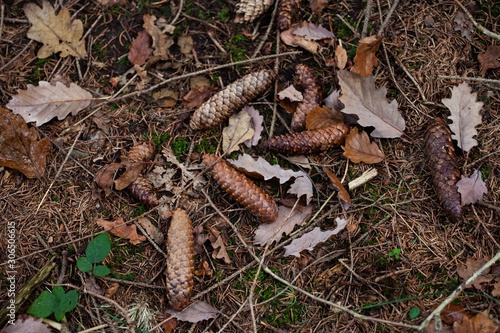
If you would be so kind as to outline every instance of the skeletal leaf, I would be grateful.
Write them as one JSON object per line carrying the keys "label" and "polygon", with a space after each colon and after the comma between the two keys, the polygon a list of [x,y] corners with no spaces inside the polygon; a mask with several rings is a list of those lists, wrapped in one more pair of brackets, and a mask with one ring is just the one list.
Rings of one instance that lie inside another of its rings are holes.
{"label": "skeletal leaf", "polygon": [[194,323],[215,318],[218,316],[219,311],[207,303],[203,301],[196,301],[190,305],[180,312],[178,312],[168,309],[167,312],[168,313],[176,318],[181,321],[185,321],[189,322]]}
{"label": "skeletal leaf", "polygon": [[235,23],[249,22],[253,22],[256,18],[265,12],[274,2],[274,0],[241,0],[236,6],[236,14]]}
{"label": "skeletal leaf", "polygon": [[27,90],[18,90],[18,94],[13,96],[6,106],[11,109],[14,113],[19,114],[28,122],[36,121],[37,127],[49,121],[55,117],[62,121],[70,112],[74,116],[80,111],[88,106],[92,99],[92,94],[72,82],[69,87],[58,81],[56,85],[52,85],[48,82],[44,81],[40,81],[39,86],[27,85]]}
{"label": "skeletal leaf", "polygon": [[481,177],[479,170],[475,170],[473,174],[469,177],[462,177],[457,183],[458,191],[461,195],[461,199],[462,205],[474,204],[478,201],[482,200],[483,195],[487,193],[487,189],[485,184]]}
{"label": "skeletal leaf", "polygon": [[166,249],[167,256],[166,261],[167,266],[166,271],[167,279],[166,277],[167,294],[170,307],[176,311],[180,311],[186,307],[189,303],[194,283],[194,240],[192,223],[186,211],[181,209],[176,209],[173,213],[169,229],[168,229]]}
{"label": "skeletal leaf", "polygon": [[333,186],[338,192],[338,197],[343,206],[344,210],[349,210],[352,205],[352,202],[349,194],[343,185],[340,180],[332,171],[325,167],[323,167],[323,169],[331,181]]}
{"label": "skeletal leaf", "polygon": [[324,128],[277,136],[261,143],[260,147],[274,152],[278,152],[287,155],[299,155],[309,153],[315,153],[328,150],[331,148],[341,145],[344,141],[346,136],[349,132],[349,127],[343,123],[338,123],[338,124]]}
{"label": "skeletal leaf", "polygon": [[152,42],[151,36],[144,30],[139,32],[136,38],[133,39],[131,45],[128,55],[128,59],[132,64],[142,66],[146,61],[151,54],[153,50],[150,46]]}
{"label": "skeletal leaf", "polygon": [[299,7],[300,0],[279,0],[277,15],[277,21],[280,32],[289,29],[294,15]]}
{"label": "skeletal leaf", "polygon": [[483,102],[477,102],[477,94],[472,92],[470,86],[465,82],[453,87],[451,99],[442,99],[443,104],[451,111],[451,115],[447,118],[453,121],[449,126],[453,133],[452,138],[457,141],[458,147],[467,152],[473,147],[477,145],[477,141],[473,137],[478,134],[475,127],[481,123],[481,118],[480,111],[484,104]]}
{"label": "skeletal leaf", "polygon": [[342,112],[346,114],[354,114],[359,117],[358,124],[364,127],[374,126],[375,130],[370,135],[374,137],[389,138],[400,137],[405,129],[405,122],[398,110],[398,105],[396,99],[389,103],[387,102],[386,97],[387,89],[383,87],[376,91],[373,75],[365,78],[357,74],[343,70],[338,71],[339,84],[341,85],[342,95],[339,99],[345,106]]}
{"label": "skeletal leaf", "polygon": [[425,133],[425,152],[429,169],[430,169],[433,180],[434,189],[439,200],[445,212],[452,221],[457,223],[461,220],[462,216],[461,198],[456,185],[460,177],[460,169],[459,169],[453,143],[451,137],[451,133],[446,124],[441,118],[438,118],[430,124]]}
{"label": "skeletal leaf", "polygon": [[285,206],[279,206],[279,212],[276,221],[272,223],[259,225],[255,233],[255,243],[264,246],[269,243],[277,242],[282,238],[283,234],[288,235],[293,230],[295,226],[305,223],[312,213],[312,206],[305,206],[297,205],[296,209],[289,208]]}
{"label": "skeletal leaf", "polygon": [[230,84],[224,89],[214,95],[197,109],[192,116],[190,122],[190,128],[199,130],[212,128],[218,125],[229,116],[266,91],[276,77],[276,72],[269,70],[263,70],[248,74],[242,78]]}
{"label": "skeletal leaf", "polygon": [[264,128],[262,124],[263,124],[264,118],[263,116],[259,114],[258,110],[251,106],[246,106],[242,109],[245,111],[250,115],[251,119],[251,125],[254,130],[254,134],[252,138],[244,142],[247,147],[249,148],[253,146],[256,146],[261,138],[261,134]]}
{"label": "skeletal leaf", "polygon": [[295,35],[304,37],[307,40],[315,40],[330,39],[335,38],[334,34],[328,30],[322,27],[321,25],[317,26],[315,24],[308,22],[302,22],[300,27],[291,32]]}
{"label": "skeletal leaf", "polygon": [[253,138],[255,132],[252,126],[252,121],[250,116],[246,110],[242,110],[237,114],[234,115],[229,118],[229,124],[223,129],[222,134],[222,149],[224,153],[229,154],[234,151],[239,151],[239,144]]}
{"label": "skeletal leaf", "polygon": [[363,162],[368,164],[372,164],[381,162],[385,157],[384,153],[380,150],[376,143],[372,142],[371,143],[367,133],[363,131],[360,133],[358,133],[358,128],[354,127],[347,136],[345,142],[345,146],[341,146],[344,150],[344,156],[348,158],[354,163],[358,163]]}
{"label": "skeletal leaf", "polygon": [[29,38],[35,40],[44,44],[37,54],[37,58],[46,58],[54,53],[61,52],[60,56],[65,57],[69,55],[79,58],[83,58],[87,56],[85,42],[82,38],[83,34],[83,23],[79,20],[72,20],[69,11],[66,7],[62,7],[56,16],[55,10],[49,1],[43,0],[42,4],[42,8],[33,3],[25,4],[23,8],[25,14],[29,21],[32,25],[28,31],[27,36]]}
{"label": "skeletal leaf", "polygon": [[276,204],[270,196],[256,185],[243,174],[233,168],[223,160],[219,159],[214,155],[207,154],[203,156],[203,162],[207,167],[211,168],[211,173],[213,177],[217,182],[230,196],[247,209],[261,221],[267,223],[275,221],[278,215],[278,209]]}
{"label": "skeletal leaf", "polygon": [[44,175],[46,167],[46,159],[51,147],[48,137],[40,140],[37,131],[33,128],[28,128],[23,118],[0,106],[0,166],[11,168],[19,171],[29,178],[40,178]]}
{"label": "skeletal leaf", "polygon": [[317,244],[327,241],[331,236],[337,234],[344,229],[347,223],[344,219],[336,218],[337,225],[334,230],[323,231],[318,227],[316,227],[311,231],[305,234],[300,237],[295,239],[288,245],[284,246],[285,252],[284,256],[288,256],[292,255],[300,258],[301,251],[305,250],[312,251]]}
{"label": "skeletal leaf", "polygon": [[500,46],[496,45],[490,45],[487,49],[485,53],[482,53],[478,54],[478,59],[481,65],[480,72],[483,77],[487,74],[486,73],[489,69],[493,69],[500,68],[500,61],[496,59],[500,58]]}
{"label": "skeletal leaf", "polygon": [[146,237],[138,234],[137,231],[136,226],[132,224],[130,225],[126,224],[123,218],[118,218],[117,220],[111,221],[100,219],[96,221],[97,225],[101,226],[105,231],[109,231],[113,235],[119,237],[128,239],[131,244],[136,245],[141,243],[145,241]]}
{"label": "skeletal leaf", "polygon": [[378,60],[376,56],[376,52],[377,52],[381,43],[383,36],[371,36],[364,38],[359,41],[360,45],[358,47],[356,56],[353,60],[354,64],[350,71],[359,74],[363,77],[367,77],[371,75],[374,67],[378,64]]}
{"label": "skeletal leaf", "polygon": [[296,67],[296,77],[299,84],[303,89],[303,100],[298,103],[296,110],[292,117],[291,124],[291,129],[294,131],[301,131],[305,129],[306,125],[306,118],[310,111],[320,104],[321,100],[321,90],[319,85],[317,79],[310,69],[310,68],[302,64],[298,64]]}

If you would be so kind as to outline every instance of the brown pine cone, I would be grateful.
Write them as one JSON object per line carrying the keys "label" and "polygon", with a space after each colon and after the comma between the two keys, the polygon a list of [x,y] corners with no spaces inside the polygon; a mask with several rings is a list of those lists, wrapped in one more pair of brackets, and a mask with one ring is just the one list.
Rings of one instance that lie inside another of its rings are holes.
{"label": "brown pine cone", "polygon": [[139,176],[134,182],[127,187],[127,188],[134,197],[150,208],[158,206],[159,203],[153,186],[150,181],[143,177],[144,176]]}
{"label": "brown pine cone", "polygon": [[291,128],[294,131],[303,131],[305,128],[307,114],[313,109],[320,104],[322,95],[319,85],[316,78],[310,69],[305,65],[299,63],[296,67],[297,80],[299,84],[303,89],[303,100],[298,103],[296,110],[292,117]]}
{"label": "brown pine cone", "polygon": [[217,160],[216,156],[207,154],[203,156],[203,163],[208,167],[212,167],[211,172],[212,176],[223,189],[234,199],[240,204],[246,208],[261,221],[267,223],[274,222],[278,216],[278,207],[272,198],[243,174],[233,168],[223,160]]}
{"label": "brown pine cone", "polygon": [[211,128],[217,126],[229,116],[266,91],[276,77],[276,72],[269,70],[262,70],[247,75],[240,79],[230,84],[224,89],[214,95],[200,106],[193,114],[190,121],[190,128],[199,130]]}
{"label": "brown pine cone", "polygon": [[176,311],[180,311],[188,305],[194,285],[194,240],[192,223],[186,211],[182,209],[178,208],[173,213],[170,226],[168,231],[166,249],[167,254],[166,263],[166,283],[169,302],[170,306]]}
{"label": "brown pine cone", "polygon": [[350,129],[345,123],[339,123],[329,127],[278,136],[272,138],[261,143],[259,147],[267,149],[273,152],[281,153],[285,155],[299,155],[309,153],[317,153],[343,144]]}
{"label": "brown pine cone", "polygon": [[131,147],[127,155],[122,158],[122,163],[126,161],[139,163],[140,162],[149,162],[154,157],[155,153],[155,146],[153,142],[149,141],[145,141],[140,144]]}
{"label": "brown pine cone", "polygon": [[236,11],[237,15],[235,19],[235,23],[249,22],[249,23],[253,22],[256,18],[266,11],[274,2],[273,0],[242,0],[236,4]]}
{"label": "brown pine cone", "polygon": [[299,7],[299,0],[279,0],[277,15],[277,19],[279,31],[283,31],[289,29],[292,21],[293,16]]}
{"label": "brown pine cone", "polygon": [[460,178],[460,169],[459,169],[450,130],[446,124],[441,118],[437,118],[427,129],[425,135],[425,150],[427,161],[433,180],[434,189],[443,208],[448,217],[454,222],[459,222],[462,217],[462,210],[460,194],[456,184]]}

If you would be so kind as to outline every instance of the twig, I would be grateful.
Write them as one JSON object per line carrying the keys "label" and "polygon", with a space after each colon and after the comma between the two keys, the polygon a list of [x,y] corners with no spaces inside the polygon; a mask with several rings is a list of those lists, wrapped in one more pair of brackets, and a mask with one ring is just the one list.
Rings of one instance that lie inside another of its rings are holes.
{"label": "twig", "polygon": [[438,78],[444,79],[459,80],[470,81],[474,81],[488,83],[500,84],[500,80],[490,79],[482,78],[466,77],[456,76],[438,75]]}
{"label": "twig", "polygon": [[397,6],[398,6],[399,0],[395,0],[392,5],[380,28],[378,32],[377,31],[377,35],[382,35],[384,30],[388,24],[389,20],[394,12]]}
{"label": "twig", "polygon": [[435,317],[439,315],[441,311],[457,297],[459,293],[463,291],[466,287],[468,285],[474,281],[478,277],[488,268],[494,264],[494,263],[500,259],[500,251],[494,257],[487,262],[470,277],[455,289],[436,309],[422,322],[418,328],[418,330],[422,330],[426,328],[430,321]]}
{"label": "twig", "polygon": [[180,16],[180,15],[182,12],[184,5],[184,0],[180,0],[179,3],[179,7],[177,11],[176,15],[170,24],[173,25],[174,25],[176,21],[177,21]]}
{"label": "twig", "polygon": [[9,66],[19,57],[30,47],[33,42],[33,40],[30,40],[23,49],[16,54],[11,60],[1,67],[0,68],[0,72],[4,72],[2,71]]}
{"label": "twig", "polygon": [[347,22],[343,16],[339,14],[336,14],[337,18],[339,18],[343,23],[345,25],[351,30],[356,38],[360,38],[360,34],[359,33],[356,29],[356,28],[352,26],[349,22]]}
{"label": "twig", "polygon": [[109,277],[100,277],[100,279],[108,281],[121,283],[129,285],[147,288],[154,289],[166,289],[169,287],[164,286],[160,286],[148,284],[146,283],[131,281],[121,279],[117,279]]}
{"label": "twig", "polygon": [[224,331],[225,329],[234,319],[243,309],[248,301],[248,299],[246,299],[240,306],[236,312],[234,313],[233,314],[217,332],[218,333],[220,333]]}
{"label": "twig", "polygon": [[102,324],[98,326],[97,326],[84,330],[83,330],[78,333],[88,333],[100,330],[104,328],[108,327],[108,324]]}
{"label": "twig", "polygon": [[270,33],[271,29],[273,26],[273,22],[275,22],[275,18],[278,6],[278,3],[281,2],[277,0],[276,2],[275,0],[275,5],[272,14],[271,19],[264,36],[263,37],[261,41],[257,47],[254,53],[251,58],[255,58],[262,48],[266,41]]}
{"label": "twig", "polygon": [[455,3],[461,7],[461,8],[465,13],[474,25],[477,28],[486,35],[490,37],[495,39],[500,40],[500,35],[490,31],[475,21],[471,14],[470,13],[466,8],[459,0],[455,0]]}
{"label": "twig", "polygon": [[66,273],[67,262],[67,258],[68,252],[69,251],[66,250],[62,251],[62,259],[60,267],[61,267],[60,270],[58,278],[56,282],[56,284],[60,284],[62,283]]}
{"label": "twig", "polygon": [[4,15],[4,8],[5,10],[3,3],[0,7],[0,40],[1,40],[3,32]]}
{"label": "twig", "polygon": [[367,36],[367,32],[372,9],[372,0],[367,0],[367,2],[364,15],[364,22],[361,35],[361,38],[365,38]]}

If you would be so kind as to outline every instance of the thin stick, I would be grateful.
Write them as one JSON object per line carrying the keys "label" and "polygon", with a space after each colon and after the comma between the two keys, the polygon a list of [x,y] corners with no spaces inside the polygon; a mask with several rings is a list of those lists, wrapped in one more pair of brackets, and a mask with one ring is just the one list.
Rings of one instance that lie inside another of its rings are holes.
{"label": "thin stick", "polygon": [[468,77],[454,76],[438,75],[438,78],[445,79],[458,80],[471,81],[475,81],[485,83],[489,83],[500,84],[500,80],[491,79],[481,78]]}
{"label": "thin stick", "polygon": [[275,22],[275,18],[278,6],[278,3],[281,1],[276,0],[275,3],[274,9],[273,10],[271,19],[266,31],[266,32],[251,58],[255,58],[262,48],[266,41],[270,33],[271,29],[273,26],[273,22]]}
{"label": "thin stick", "polygon": [[351,26],[351,24],[345,20],[345,18],[339,14],[336,14],[336,15],[344,24],[345,25],[351,30],[356,38],[359,38],[360,36],[359,32],[357,31],[355,27]]}
{"label": "thin stick", "polygon": [[372,8],[372,0],[367,0],[367,2],[364,15],[364,22],[362,30],[361,38],[365,38],[367,35],[368,26],[371,15]]}
{"label": "thin stick", "polygon": [[399,0],[395,0],[392,5],[380,28],[378,32],[377,31],[377,35],[382,35],[384,30],[388,24],[389,21],[397,6],[398,6]]}
{"label": "thin stick", "polygon": [[466,8],[459,0],[455,0],[455,3],[461,7],[461,8],[465,13],[474,25],[475,26],[482,32],[486,35],[490,37],[495,39],[500,40],[500,35],[490,31],[475,21],[471,14],[470,13]]}
{"label": "thin stick", "polygon": [[436,316],[438,316],[445,307],[449,304],[471,283],[478,277],[488,268],[494,264],[494,263],[500,259],[500,251],[494,257],[487,262],[478,270],[470,277],[455,289],[436,309],[423,321],[417,329],[422,330],[426,328],[431,320]]}
{"label": "thin stick", "polygon": [[180,0],[179,5],[179,7],[177,11],[176,15],[170,24],[173,25],[174,25],[176,21],[177,21],[180,16],[180,15],[182,12],[184,5],[184,0]]}
{"label": "thin stick", "polygon": [[14,56],[11,60],[1,67],[0,68],[0,72],[1,72],[6,68],[9,66],[19,57],[30,47],[33,41],[34,40],[30,40],[23,49]]}
{"label": "thin stick", "polygon": [[3,32],[4,15],[4,8],[5,10],[3,3],[0,7],[0,40],[1,40]]}

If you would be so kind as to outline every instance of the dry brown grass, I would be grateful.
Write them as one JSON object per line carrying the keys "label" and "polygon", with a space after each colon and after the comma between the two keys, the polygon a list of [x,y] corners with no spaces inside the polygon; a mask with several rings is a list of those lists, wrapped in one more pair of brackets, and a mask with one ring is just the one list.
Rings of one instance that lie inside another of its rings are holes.
{"label": "dry brown grass", "polygon": [[[481,204],[466,207],[463,222],[457,225],[450,224],[442,213],[433,191],[423,152],[423,134],[427,123],[432,117],[448,115],[440,99],[450,97],[450,88],[461,81],[439,78],[443,75],[479,77],[478,55],[495,41],[477,31],[470,42],[453,29],[458,6],[453,2],[420,1],[411,5],[400,3],[384,31],[384,43],[378,54],[377,85],[387,85],[389,99],[396,99],[407,126],[405,138],[376,140],[387,156],[383,163],[376,165],[379,175],[368,184],[352,191],[353,208],[345,213],[333,198],[311,225],[302,227],[295,237],[316,225],[326,229],[333,228],[335,216],[345,218],[354,226],[352,233],[345,232],[298,258],[284,258],[282,247],[286,242],[264,249],[251,243],[257,224],[211,180],[205,189],[213,204],[202,193],[189,190],[174,205],[182,205],[188,209],[195,225],[213,226],[221,232],[232,261],[230,265],[211,257],[212,248],[207,242],[204,252],[196,256],[196,263],[208,261],[214,275],[196,278],[193,299],[202,299],[216,307],[222,314],[217,319],[196,324],[181,323],[178,332],[217,332],[223,327],[229,332],[262,332],[402,332],[410,329],[371,320],[360,320],[295,290],[263,271],[267,268],[293,285],[319,298],[345,307],[376,320],[417,325],[425,318],[408,319],[409,310],[417,306],[424,315],[446,298],[461,281],[456,272],[457,265],[469,258],[493,257],[499,250],[500,156],[498,146],[500,138],[500,101],[497,84],[470,81],[472,88],[485,103],[482,123],[478,128],[478,145],[468,154],[458,154],[462,173],[469,176],[475,169],[483,170],[488,193]],[[194,148],[202,143],[215,148],[220,142],[220,131],[192,133],[185,120],[188,112],[180,106],[165,108],[146,94],[103,105],[99,113],[80,123],[88,111],[62,121],[54,121],[39,128],[40,134],[49,138],[53,144],[46,176],[40,180],[29,180],[14,170],[0,170],[0,207],[2,224],[16,222],[18,267],[17,285],[20,289],[50,259],[58,264],[46,283],[55,283],[59,277],[65,283],[81,287],[90,278],[76,269],[76,260],[84,251],[92,235],[101,231],[94,221],[99,218],[132,220],[145,209],[125,192],[116,192],[105,198],[94,183],[94,175],[103,165],[117,160],[130,147],[153,133],[167,134],[169,138],[163,144],[170,147],[182,139]],[[100,14],[101,19],[90,34],[90,61],[79,62],[85,77],[79,81],[75,61],[52,56],[46,62],[36,59],[37,42],[20,52],[29,42],[26,36],[28,26],[21,9],[22,1],[12,1],[5,9],[0,57],[0,104],[5,105],[16,90],[59,75],[103,96],[117,92],[106,81],[122,74],[130,67],[118,59],[127,53],[130,41],[141,29],[143,14],[131,3],[109,10],[90,1],[79,14],[87,29]],[[166,306],[164,286],[164,257],[150,244],[132,245],[114,236],[112,252],[104,262],[118,275],[134,274],[133,282],[119,281],[117,290],[109,297],[125,308],[144,301],[157,311],[151,322],[159,323]],[[242,34],[243,27],[220,19],[221,3],[185,1],[184,14],[176,24],[193,37],[198,60],[209,67],[231,62],[231,57],[220,53],[207,34],[208,29],[215,31],[215,37],[224,47],[234,34]],[[79,306],[67,316],[71,332],[108,323],[107,332],[127,331],[113,316],[121,316],[112,305],[80,291]],[[333,192],[321,167],[327,165],[339,176],[347,170],[346,181],[353,180],[369,167],[348,163],[339,149],[311,158],[316,166],[309,173],[316,186],[314,206],[320,208]],[[346,1],[329,5],[315,22],[330,27],[349,49],[356,48],[358,40],[336,17],[339,13],[361,31],[363,23],[363,4],[359,1]],[[295,63],[306,63],[313,68],[326,92],[338,87],[334,68],[324,66],[324,60],[334,55],[332,47],[318,57],[307,54],[279,58],[279,87],[291,82]],[[498,322],[500,315],[498,300],[481,291],[470,289],[458,299],[470,313],[489,310],[489,316]],[[467,2],[476,20],[492,31],[498,31],[499,8],[486,1]],[[274,68],[274,58],[207,74],[216,83],[219,75],[225,85],[246,73],[262,68]],[[174,63],[182,63],[177,69],[151,70],[170,78],[202,69],[173,51]],[[389,9],[385,0],[372,14],[369,33],[378,30]],[[266,115],[266,129],[269,133],[273,97],[270,91],[257,107]],[[189,91],[188,78],[165,85],[183,96]],[[167,4],[150,2],[144,9],[158,16],[166,13]],[[146,213],[163,231],[167,231],[167,223],[153,211]],[[0,264],[0,298],[5,300],[5,264]],[[117,281],[103,277],[96,282],[105,293]],[[248,40],[243,43],[247,57],[252,55],[259,42]],[[274,185],[260,183],[279,200],[284,194]],[[40,287],[18,311],[23,313],[44,287]],[[258,30],[261,36],[265,33],[270,15],[265,15]],[[64,2],[73,13],[83,6],[77,1]],[[487,79],[500,79],[500,70],[488,71]],[[261,270],[249,251],[265,260]],[[237,234],[218,213],[216,208],[235,225]],[[68,257],[65,274],[61,275],[62,257]],[[308,19],[310,10],[305,5],[299,14]],[[426,15],[434,19],[434,26],[424,25]],[[213,19],[209,22],[195,18],[203,14]],[[6,262],[2,240],[0,262]],[[62,164],[74,142],[74,147],[67,162]],[[5,239],[6,228],[0,228],[0,239]],[[278,120],[275,132],[285,132]],[[199,163],[196,151],[189,163]],[[389,254],[396,249],[401,250],[399,258]],[[273,29],[267,41],[275,44]],[[106,122],[106,131],[98,127],[98,122]],[[173,180],[179,186],[181,177],[178,173]],[[248,302],[253,303],[253,321]],[[151,85],[161,82],[152,76]],[[278,109],[285,120],[290,117]],[[160,157],[155,162],[166,164]]]}

